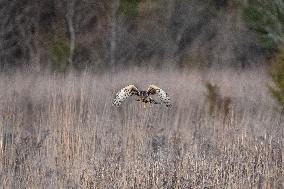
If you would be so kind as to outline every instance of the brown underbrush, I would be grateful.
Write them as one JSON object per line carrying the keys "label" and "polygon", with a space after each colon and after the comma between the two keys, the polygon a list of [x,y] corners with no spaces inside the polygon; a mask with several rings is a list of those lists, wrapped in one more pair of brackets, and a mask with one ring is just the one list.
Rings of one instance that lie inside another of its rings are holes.
{"label": "brown underbrush", "polygon": [[[45,73],[40,75],[36,74],[20,73],[0,76],[0,188],[6,188],[280,188],[284,188],[283,169],[283,121],[267,88],[268,79],[262,71],[247,71],[238,73],[231,71],[191,71],[187,72],[171,71],[143,71],[131,70],[117,73],[113,75],[105,74],[95,76],[89,73],[77,74],[72,73],[64,77]],[[115,108],[111,104],[116,91],[130,83],[134,84],[139,88],[145,89],[150,84],[154,84],[164,89],[172,99],[173,106],[169,109],[159,104],[145,110],[138,102],[130,99],[119,108]],[[221,96],[231,98],[226,113],[209,111],[208,96],[205,85],[206,80],[217,86]]]}

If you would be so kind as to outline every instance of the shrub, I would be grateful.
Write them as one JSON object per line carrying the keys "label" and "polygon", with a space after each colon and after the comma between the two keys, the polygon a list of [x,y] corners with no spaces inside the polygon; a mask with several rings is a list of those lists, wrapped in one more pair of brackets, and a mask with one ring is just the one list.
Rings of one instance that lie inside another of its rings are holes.
{"label": "shrub", "polygon": [[272,59],[271,64],[269,71],[269,76],[271,77],[273,84],[273,86],[271,86],[270,84],[269,89],[272,95],[276,101],[280,106],[283,111],[284,107],[284,45],[281,45],[279,48],[278,53],[276,53]]}
{"label": "shrub", "polygon": [[220,94],[219,87],[216,85],[211,84],[208,80],[205,84],[206,90],[207,90],[206,95],[206,101],[208,102],[209,108],[209,113],[212,115],[224,115],[224,117],[225,119],[228,115],[230,111],[231,102],[231,98],[226,96],[224,97],[223,98]]}
{"label": "shrub", "polygon": [[138,13],[138,10],[139,0],[120,0],[120,6],[119,8],[121,13],[125,16],[135,17]]}
{"label": "shrub", "polygon": [[282,0],[277,0],[273,1],[267,0],[251,0],[248,2],[248,6],[245,7],[243,11],[243,17],[249,28],[255,32],[262,46],[263,47],[268,50],[275,50],[279,44],[283,42],[284,38],[284,4]]}
{"label": "shrub", "polygon": [[51,67],[52,71],[64,73],[70,70],[71,66],[69,60],[70,51],[68,43],[62,38],[58,37],[55,37],[50,41],[49,46],[49,54],[51,58],[52,63]]}

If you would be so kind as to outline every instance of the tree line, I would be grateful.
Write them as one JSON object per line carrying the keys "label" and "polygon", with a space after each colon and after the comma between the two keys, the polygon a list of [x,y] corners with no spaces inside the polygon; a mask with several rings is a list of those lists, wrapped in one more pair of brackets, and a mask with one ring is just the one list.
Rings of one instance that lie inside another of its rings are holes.
{"label": "tree line", "polygon": [[48,1],[42,0],[1,0],[0,5],[0,65],[2,70],[18,67],[28,67],[36,71],[48,68],[60,72],[65,72],[71,69],[92,69],[96,71],[111,69],[115,70],[127,66],[168,66],[227,67],[245,68],[251,66],[257,66],[264,63],[271,53],[274,53],[283,36],[283,0],[274,1],[262,0],[166,0],[108,0],[104,1],[92,0],[52,0]]}

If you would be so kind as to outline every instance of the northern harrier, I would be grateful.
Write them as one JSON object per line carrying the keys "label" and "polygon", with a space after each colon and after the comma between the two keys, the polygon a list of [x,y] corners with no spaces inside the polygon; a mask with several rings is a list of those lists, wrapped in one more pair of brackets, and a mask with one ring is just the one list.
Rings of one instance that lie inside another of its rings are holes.
{"label": "northern harrier", "polygon": [[150,95],[157,95],[159,99],[160,99],[162,103],[166,104],[167,108],[171,106],[170,101],[170,99],[168,95],[165,91],[158,87],[154,85],[150,85],[147,91],[140,91],[133,85],[128,85],[116,93],[116,96],[114,100],[113,101],[113,105],[117,107],[119,107],[123,101],[124,101],[129,97],[133,95],[135,95],[139,97],[136,101],[140,101],[140,102],[144,103],[144,108],[147,103],[152,104],[161,104],[160,102],[156,102],[155,100],[150,97]]}

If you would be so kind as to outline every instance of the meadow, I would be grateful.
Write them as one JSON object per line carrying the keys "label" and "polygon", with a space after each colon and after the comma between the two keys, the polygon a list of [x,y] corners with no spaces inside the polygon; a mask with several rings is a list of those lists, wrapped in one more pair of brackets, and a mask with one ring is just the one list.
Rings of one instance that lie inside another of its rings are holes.
{"label": "meadow", "polygon": [[[274,100],[269,93],[267,86],[270,82],[263,69],[242,71],[224,70],[190,71],[168,70],[159,71],[132,69],[113,74],[71,73],[64,76],[47,73],[37,74],[21,71],[11,74],[0,74],[0,188],[7,188],[243,188],[284,188],[283,165],[283,136],[283,119]],[[133,99],[127,101],[119,108],[112,107],[112,100],[116,92],[128,84],[133,84],[142,89],[146,89],[149,84],[155,84],[165,90],[171,97],[173,106],[169,108],[159,105],[145,109]],[[219,87],[220,91],[216,105],[212,104],[206,86],[207,81]],[[230,100],[226,105],[222,105],[225,98]]]}

